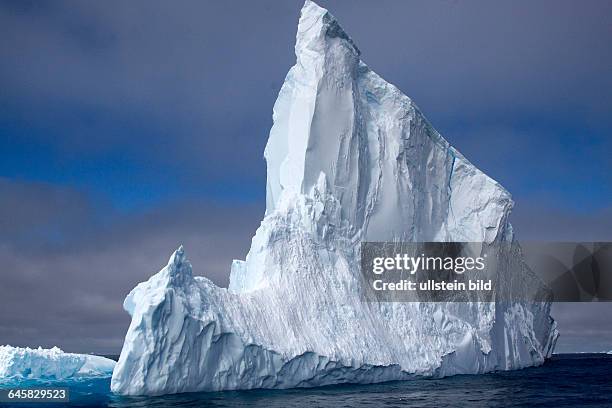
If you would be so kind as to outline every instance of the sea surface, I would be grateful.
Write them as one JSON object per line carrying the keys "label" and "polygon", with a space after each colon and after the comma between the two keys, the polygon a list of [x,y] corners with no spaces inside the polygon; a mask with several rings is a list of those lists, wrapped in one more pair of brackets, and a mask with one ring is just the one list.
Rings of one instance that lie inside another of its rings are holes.
{"label": "sea surface", "polygon": [[612,407],[612,355],[600,354],[560,354],[554,356],[542,366],[515,371],[494,373],[483,375],[464,375],[438,379],[424,379],[368,385],[343,385],[304,389],[201,393],[190,393],[158,397],[120,397],[109,392],[110,378],[103,378],[66,382],[20,382],[21,387],[47,386],[66,387],[70,389],[70,404],[39,403],[33,404],[22,403],[10,405],[16,407],[66,406],[79,407],[261,407],[269,408],[302,407],[312,408],[321,407],[341,408],[348,407],[530,407]]}

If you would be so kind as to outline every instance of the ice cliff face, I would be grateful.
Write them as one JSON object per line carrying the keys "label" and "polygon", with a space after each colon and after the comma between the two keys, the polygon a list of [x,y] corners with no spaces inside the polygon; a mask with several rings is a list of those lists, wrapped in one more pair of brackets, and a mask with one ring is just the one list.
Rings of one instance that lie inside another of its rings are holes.
{"label": "ice cliff face", "polygon": [[[289,71],[274,108],[274,123],[265,152],[268,173],[266,213],[245,261],[233,261],[229,289],[219,288],[206,278],[194,276],[182,248],[175,252],[165,268],[130,292],[123,306],[133,317],[112,381],[112,391],[122,394],[158,394],[208,390],[305,387],[347,382],[368,383],[422,376],[437,376],[505,370],[540,364],[552,353],[557,334],[547,303],[522,304],[470,303],[379,303],[362,301],[359,274],[359,245],[362,240],[455,241],[495,243],[512,240],[512,229],[507,219],[513,203],[507,191],[472,165],[433,129],[412,101],[361,62],[359,50],[328,11],[307,0],[302,10],[295,49],[298,63]],[[516,270],[518,280],[527,271]]]}
{"label": "ice cliff face", "polygon": [[0,383],[14,379],[34,379],[61,380],[82,377],[110,376],[115,365],[115,361],[100,356],[66,353],[56,347],[49,349],[34,349],[6,346],[0,346]]}

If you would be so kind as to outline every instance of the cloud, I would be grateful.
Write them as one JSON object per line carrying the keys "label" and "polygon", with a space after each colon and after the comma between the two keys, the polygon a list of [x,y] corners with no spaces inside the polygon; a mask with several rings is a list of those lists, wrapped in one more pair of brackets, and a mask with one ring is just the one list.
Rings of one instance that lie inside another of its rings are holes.
{"label": "cloud", "polygon": [[595,352],[612,351],[612,327],[610,324],[610,318],[612,311],[612,303],[605,302],[603,303],[554,303],[552,309],[552,315],[557,321],[560,332],[560,337],[557,344],[556,353],[570,353],[578,351]]}
{"label": "cloud", "polygon": [[[210,177],[239,176],[250,181],[255,174],[261,182],[263,148],[271,120],[271,108],[286,72],[293,62],[292,45],[298,11],[283,3],[268,1],[225,6],[221,3],[192,1],[179,4],[110,2],[103,4],[62,1],[47,6],[29,5],[10,2],[0,7],[0,23],[7,34],[0,39],[0,58],[11,63],[3,64],[0,85],[3,89],[2,102],[10,120],[28,124],[30,141],[51,145],[65,155],[79,154],[94,157],[119,150],[134,160],[145,160],[172,167],[179,157],[182,166]],[[216,167],[218,157],[234,158],[229,166]],[[263,25],[254,15],[277,22]]]}
{"label": "cloud", "polygon": [[34,346],[58,345],[73,351],[118,352],[130,319],[121,306],[125,295],[139,282],[145,280],[163,267],[174,249],[183,243],[197,275],[205,275],[221,286],[227,286],[231,261],[244,258],[264,209],[248,205],[231,206],[202,202],[177,203],[142,214],[113,214],[111,209],[105,208],[102,216],[86,196],[78,192],[38,183],[17,183],[0,179],[0,197],[11,197],[10,201],[3,200],[0,209],[0,223],[10,229],[0,229],[0,256],[3,266],[0,272],[0,300],[0,337],[3,343]]}
{"label": "cloud", "polygon": [[611,102],[610,90],[612,81],[606,73],[612,61],[612,50],[606,45],[612,32],[608,19],[612,5],[605,1],[595,1],[584,7],[571,1],[522,1],[500,4],[483,1],[463,2],[405,2],[381,1],[374,7],[368,2],[325,1],[326,5],[339,17],[362,51],[365,59],[378,73],[404,90],[438,123],[478,121],[488,123],[496,123],[517,113],[536,112],[546,115],[562,111],[572,116],[586,114],[607,116],[606,111]]}
{"label": "cloud", "polygon": [[522,203],[523,205],[515,207],[510,219],[516,232],[517,239],[525,241],[564,241],[568,242],[579,241],[589,242],[598,241],[607,242],[612,240],[612,207],[604,208],[600,210],[584,212],[584,213]]}
{"label": "cloud", "polygon": [[[516,203],[515,212],[520,213],[527,207],[530,213],[534,211],[543,212],[545,208],[559,216],[572,212],[571,217],[604,212],[612,196],[612,184],[609,175],[612,171],[612,163],[607,152],[612,151],[612,139],[609,133],[592,131],[587,128],[580,128],[552,125],[544,121],[542,123],[522,124],[502,124],[488,125],[477,122],[459,127],[445,137],[481,170],[502,184],[512,195]],[[567,142],[562,138],[571,133],[572,143]]]}
{"label": "cloud", "polygon": [[[170,167],[184,179],[209,180],[234,177],[253,182],[263,182],[262,152],[271,122],[271,107],[288,68],[294,63],[293,48],[296,22],[302,1],[281,2],[270,1],[233,3],[186,1],[176,5],[165,2],[88,2],[60,1],[49,4],[6,2],[0,8],[0,24],[6,34],[0,38],[0,59],[12,62],[1,67],[0,83],[5,116],[31,129],[27,138],[52,146],[70,157],[76,153],[90,157],[119,152],[131,160]],[[591,1],[587,7],[571,1],[517,2],[495,5],[485,1],[465,3],[447,2],[378,2],[376,8],[366,2],[322,1],[340,20],[362,49],[364,58],[377,72],[412,96],[439,129],[451,138],[458,125],[533,122],[551,123],[578,121],[589,126],[612,126],[608,113],[612,102],[612,79],[608,73],[612,55],[608,42],[612,32],[607,16],[612,12],[610,1]],[[556,134],[546,134],[546,141],[556,146]],[[231,165],[221,165],[218,157],[232,158]]]}

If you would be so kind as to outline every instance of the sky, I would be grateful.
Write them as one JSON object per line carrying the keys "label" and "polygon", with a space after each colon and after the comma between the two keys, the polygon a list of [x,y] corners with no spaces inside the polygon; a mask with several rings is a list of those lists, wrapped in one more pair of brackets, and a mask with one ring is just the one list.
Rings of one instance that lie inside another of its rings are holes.
{"label": "sky", "polygon": [[[295,61],[293,48],[301,1],[63,1],[0,1],[0,340],[0,344],[61,347],[74,352],[119,353],[130,318],[121,306],[127,292],[163,267],[173,250],[183,243],[197,275],[205,275],[220,285],[227,285],[231,259],[244,259],[265,207],[265,165],[263,151],[272,122],[272,107],[287,71]],[[612,3],[608,1],[336,1],[321,1],[337,18],[361,50],[365,63],[412,98],[442,135],[478,167],[510,190],[516,203],[511,219],[519,240],[612,240]],[[612,351],[612,304],[557,304],[552,311],[562,331],[557,351]]]}

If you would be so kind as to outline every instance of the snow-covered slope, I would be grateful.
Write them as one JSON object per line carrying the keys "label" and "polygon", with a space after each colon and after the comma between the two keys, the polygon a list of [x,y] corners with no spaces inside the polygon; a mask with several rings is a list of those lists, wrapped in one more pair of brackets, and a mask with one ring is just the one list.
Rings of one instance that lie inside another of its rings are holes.
{"label": "snow-covered slope", "polygon": [[0,346],[0,381],[14,378],[25,379],[36,379],[59,380],[81,377],[110,376],[115,365],[115,361],[100,356],[66,353],[57,347],[46,349],[41,348],[37,349],[14,347],[8,346]]}
{"label": "snow-covered slope", "polygon": [[[372,71],[361,61],[359,50],[330,13],[308,0],[302,10],[295,49],[298,63],[289,71],[274,108],[274,123],[265,152],[267,164],[267,209],[245,261],[232,262],[229,289],[220,288],[204,277],[195,276],[182,248],[175,252],[165,268],[130,292],[123,305],[133,318],[111,383],[112,391],[123,394],[157,394],[204,390],[304,387],[346,382],[367,383],[410,378],[416,375],[435,376],[513,369],[542,363],[553,350],[557,334],[547,303],[520,304],[472,303],[391,303],[363,302],[359,274],[359,251],[362,240],[455,241],[495,243],[512,241],[513,233],[507,219],[513,203],[507,191],[472,165],[434,130],[411,100]],[[538,284],[529,271],[518,262],[506,266],[517,281]]]}

